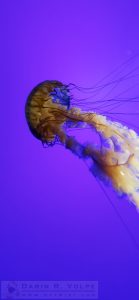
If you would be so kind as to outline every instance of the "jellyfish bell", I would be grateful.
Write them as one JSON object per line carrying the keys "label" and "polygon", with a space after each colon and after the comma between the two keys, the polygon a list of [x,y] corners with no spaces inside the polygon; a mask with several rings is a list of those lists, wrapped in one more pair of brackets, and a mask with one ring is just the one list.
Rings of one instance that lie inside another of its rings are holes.
{"label": "jellyfish bell", "polygon": [[28,125],[33,135],[44,143],[48,145],[54,145],[59,138],[57,134],[57,128],[63,124],[66,120],[64,113],[65,111],[69,110],[70,106],[70,100],[71,96],[67,85],[64,84],[59,81],[53,80],[48,80],[39,84],[32,90],[27,99],[25,107],[25,113]]}

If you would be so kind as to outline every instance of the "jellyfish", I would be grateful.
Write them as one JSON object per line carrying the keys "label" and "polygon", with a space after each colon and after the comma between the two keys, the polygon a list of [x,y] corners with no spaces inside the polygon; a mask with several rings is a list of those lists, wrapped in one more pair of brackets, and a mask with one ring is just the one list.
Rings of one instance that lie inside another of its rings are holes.
{"label": "jellyfish", "polygon": [[[69,83],[68,85],[56,80],[46,80],[35,87],[28,96],[25,107],[25,112],[26,118],[29,128],[34,136],[47,146],[52,146],[59,144],[63,146],[74,154],[85,161],[89,159],[91,162],[89,168],[92,174],[101,181],[112,186],[115,191],[120,195],[125,195],[139,208],[139,137],[135,130],[134,130],[122,123],[112,120],[103,114],[90,110],[86,110],[82,109],[83,105],[74,105],[75,102],[73,98],[72,91],[75,85]],[[83,129],[88,127],[99,135],[100,142],[99,146],[92,141],[88,143],[80,143],[74,136],[69,134],[69,129],[78,128]],[[81,100],[80,104],[84,102]],[[80,90],[79,86],[77,89]]]}

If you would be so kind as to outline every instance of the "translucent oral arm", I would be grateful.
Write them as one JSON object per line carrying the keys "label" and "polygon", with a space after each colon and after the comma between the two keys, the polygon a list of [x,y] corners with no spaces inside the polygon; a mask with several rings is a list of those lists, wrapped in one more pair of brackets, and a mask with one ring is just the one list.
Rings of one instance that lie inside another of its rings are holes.
{"label": "translucent oral arm", "polygon": [[92,145],[87,148],[86,153],[95,158],[95,163],[92,171],[95,175],[99,177],[105,181],[109,179],[116,190],[121,194],[126,194],[132,202],[133,201],[139,208],[139,137],[136,132],[119,123],[115,122],[109,121],[106,117],[92,113],[84,114],[83,119],[94,128],[99,133],[101,141],[101,146],[100,150],[96,149]]}
{"label": "translucent oral arm", "polygon": [[93,142],[88,145],[81,145],[73,138],[66,138],[66,143],[68,140],[68,147],[75,154],[82,158],[91,157],[94,163],[92,165],[91,170],[94,175],[98,177],[105,182],[110,182],[116,191],[121,195],[127,195],[130,200],[139,207],[139,137],[136,132],[121,124],[117,122],[113,122],[109,120],[104,116],[97,114],[93,112],[89,112],[85,113],[73,108],[73,109],[68,112],[68,117],[71,121],[71,127],[73,123],[78,127],[83,126],[80,124],[86,124],[90,126],[97,131],[100,137],[101,147],[96,147]]}

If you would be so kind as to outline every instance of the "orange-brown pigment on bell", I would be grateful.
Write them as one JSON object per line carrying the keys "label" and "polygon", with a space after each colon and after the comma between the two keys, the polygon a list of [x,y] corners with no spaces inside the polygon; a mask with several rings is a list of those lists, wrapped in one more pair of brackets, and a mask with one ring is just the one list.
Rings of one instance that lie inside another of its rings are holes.
{"label": "orange-brown pigment on bell", "polygon": [[26,106],[25,109],[26,116],[30,129],[35,136],[43,142],[50,142],[54,140],[55,135],[59,130],[61,125],[65,122],[66,118],[65,114],[66,110],[66,108],[58,103],[56,103],[52,102],[52,98],[50,94],[56,86],[57,87],[62,87],[62,83],[58,81],[47,81],[40,84],[36,87],[33,90],[29,96],[27,100]]}

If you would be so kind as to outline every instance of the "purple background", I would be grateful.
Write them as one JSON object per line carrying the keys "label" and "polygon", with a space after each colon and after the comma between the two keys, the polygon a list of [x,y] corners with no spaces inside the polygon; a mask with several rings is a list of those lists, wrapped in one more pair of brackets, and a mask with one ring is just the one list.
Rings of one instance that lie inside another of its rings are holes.
{"label": "purple background", "polygon": [[[116,300],[139,299],[139,252],[95,179],[88,170],[85,164],[71,153],[59,145],[45,150],[39,141],[32,136],[27,127],[24,112],[25,101],[32,88],[38,83],[47,79],[56,79],[67,83],[72,82],[85,86],[89,86],[109,72],[120,63],[128,58],[129,53],[137,53],[139,46],[139,1],[95,1],[91,0],[79,1],[75,0],[59,1],[32,1],[1,1],[2,42],[1,55],[2,60],[1,73],[1,177],[0,226],[0,280],[99,280],[99,299]],[[111,199],[139,243],[139,216],[134,206],[127,201],[118,198],[114,193],[110,192]],[[81,132],[85,139],[85,131]]]}

